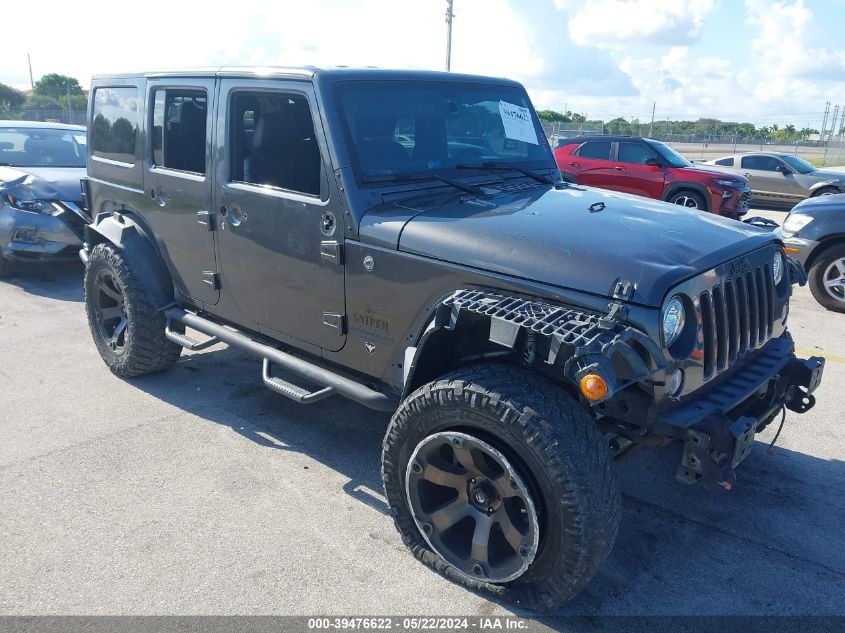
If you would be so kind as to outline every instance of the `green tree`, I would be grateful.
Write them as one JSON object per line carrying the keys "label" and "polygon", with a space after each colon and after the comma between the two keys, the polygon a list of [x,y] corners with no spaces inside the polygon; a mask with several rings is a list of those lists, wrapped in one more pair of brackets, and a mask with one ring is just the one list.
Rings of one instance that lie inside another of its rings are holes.
{"label": "green tree", "polygon": [[49,96],[35,94],[27,98],[22,106],[26,109],[33,110],[57,110],[61,109],[61,106],[55,98]]}
{"label": "green tree", "polygon": [[562,113],[546,109],[548,110],[542,110],[537,113],[539,118],[544,121],[551,122],[570,122],[571,119],[566,115]]}
{"label": "green tree", "polygon": [[52,97],[56,99],[63,95],[67,95],[69,86],[71,95],[77,95],[84,94],[77,79],[63,75],[54,73],[50,73],[43,76],[35,83],[34,89],[35,94]]}
{"label": "green tree", "polygon": [[[70,99],[71,103],[71,109],[75,111],[83,111],[87,110],[88,100],[87,96],[83,93],[78,95],[72,95]],[[67,110],[67,104],[68,98],[66,95],[58,97],[58,102],[63,110]]]}
{"label": "green tree", "polygon": [[24,96],[21,92],[14,88],[0,82],[0,107],[11,108],[18,108],[24,100]]}

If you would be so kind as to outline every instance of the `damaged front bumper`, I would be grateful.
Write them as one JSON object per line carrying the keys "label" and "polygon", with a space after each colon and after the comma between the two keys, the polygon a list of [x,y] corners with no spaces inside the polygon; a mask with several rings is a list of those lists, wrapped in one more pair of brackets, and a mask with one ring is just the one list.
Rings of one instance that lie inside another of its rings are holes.
{"label": "damaged front bumper", "polygon": [[735,373],[675,408],[661,414],[652,428],[654,432],[684,442],[684,450],[676,476],[683,483],[702,483],[705,487],[730,489],[735,482],[735,469],[750,453],[756,434],[772,422],[784,408],[800,413],[808,411],[815,403],[813,393],[820,384],[824,368],[824,358],[798,359],[790,336],[786,334],[771,341]]}
{"label": "damaged front bumper", "polygon": [[63,216],[67,213],[74,222],[76,218],[69,209],[60,215],[48,215],[17,209],[7,204],[0,204],[0,256],[11,261],[43,261],[74,260],[82,243],[81,236]]}

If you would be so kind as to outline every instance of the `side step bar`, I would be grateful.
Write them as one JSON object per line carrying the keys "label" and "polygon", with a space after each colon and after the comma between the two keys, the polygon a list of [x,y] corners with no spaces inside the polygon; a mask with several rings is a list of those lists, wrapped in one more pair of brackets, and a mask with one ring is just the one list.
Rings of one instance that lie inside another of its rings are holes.
{"label": "side step bar", "polygon": [[172,331],[171,326],[171,319],[168,318],[166,323],[165,334],[169,340],[191,351],[199,351],[207,348],[219,342],[218,337],[212,337],[205,341],[199,342],[184,334]]}
{"label": "side step bar", "polygon": [[[372,389],[366,386],[307,361],[267,345],[260,343],[237,331],[220,325],[176,307],[172,307],[163,311],[167,319],[180,322],[191,328],[234,347],[285,369],[325,388],[312,393],[306,391],[281,379],[269,376],[269,364],[265,363],[263,374],[275,383],[269,388],[291,398],[289,384],[303,400],[292,399],[303,402],[313,402],[328,396],[335,392],[375,410],[386,411],[394,411],[398,403],[398,398]],[[326,392],[326,388],[331,388],[333,392]]]}
{"label": "side step bar", "polygon": [[335,394],[336,390],[332,387],[325,387],[314,392],[309,392],[305,389],[278,377],[271,376],[271,361],[265,357],[263,361],[262,376],[265,386],[272,390],[301,404],[308,404],[322,400]]}

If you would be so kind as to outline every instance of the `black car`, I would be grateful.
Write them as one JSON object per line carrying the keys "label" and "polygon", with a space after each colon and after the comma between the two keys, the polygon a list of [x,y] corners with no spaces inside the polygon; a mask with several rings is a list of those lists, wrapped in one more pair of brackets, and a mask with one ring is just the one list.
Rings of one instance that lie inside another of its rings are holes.
{"label": "black car", "polygon": [[845,194],[835,194],[816,197],[808,199],[795,206],[785,220],[780,231],[788,253],[800,261],[808,273],[811,292],[818,302],[827,309],[839,312],[845,312]]}
{"label": "black car", "polygon": [[[303,405],[339,395],[393,415],[381,451],[383,483],[396,526],[415,556],[450,579],[526,608],[550,608],[572,597],[595,574],[613,546],[620,518],[620,492],[615,462],[643,447],[679,442],[685,449],[676,474],[680,481],[729,490],[758,433],[786,408],[802,413],[812,407],[823,369],[823,358],[797,359],[786,324],[792,285],[805,279],[773,233],[697,210],[563,182],[524,87],[512,81],[448,73],[342,69],[223,69],[210,71],[115,75],[93,78],[86,199],[93,216],[82,251],[86,310],[93,340],[106,364],[121,378],[164,370],[176,363],[183,348],[199,350],[221,340],[260,359],[265,386]],[[185,335],[186,326],[209,337],[202,341]]]}

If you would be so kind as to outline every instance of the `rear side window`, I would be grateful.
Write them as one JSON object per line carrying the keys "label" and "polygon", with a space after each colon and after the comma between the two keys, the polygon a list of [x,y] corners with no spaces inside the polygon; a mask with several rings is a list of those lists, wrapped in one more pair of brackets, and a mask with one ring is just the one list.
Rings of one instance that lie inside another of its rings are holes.
{"label": "rear side window", "polygon": [[618,152],[618,161],[631,164],[645,164],[646,160],[653,158],[657,158],[656,154],[648,147],[644,143],[630,142],[620,142]]}
{"label": "rear side window", "polygon": [[321,160],[308,101],[304,95],[272,92],[237,92],[232,95],[229,114],[230,122],[231,180],[292,191],[316,196],[320,194]]}
{"label": "rear side window", "polygon": [[207,94],[204,90],[158,89],[153,94],[152,148],[154,165],[176,170],[204,174],[206,165],[206,150]]}
{"label": "rear side window", "polygon": [[735,158],[731,157],[730,158],[726,158],[720,159],[715,161],[715,164],[722,166],[733,166],[734,164],[734,159]]}
{"label": "rear side window", "polygon": [[744,156],[741,160],[741,167],[744,169],[750,169],[766,171],[778,171],[781,167],[781,162],[772,157],[766,156]]}
{"label": "rear side window", "polygon": [[90,132],[93,155],[103,158],[130,164],[135,163],[138,121],[137,87],[104,87],[95,89],[93,99],[92,123]]}
{"label": "rear side window", "polygon": [[609,141],[594,141],[585,143],[576,151],[576,155],[587,158],[602,160],[610,160],[611,144]]}

